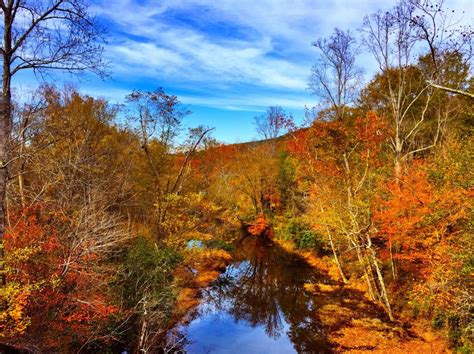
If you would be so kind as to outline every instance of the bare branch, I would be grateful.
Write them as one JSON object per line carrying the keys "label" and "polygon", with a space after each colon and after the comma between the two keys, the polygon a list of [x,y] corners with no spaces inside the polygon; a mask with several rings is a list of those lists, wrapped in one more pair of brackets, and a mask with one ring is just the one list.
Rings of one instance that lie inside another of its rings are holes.
{"label": "bare branch", "polygon": [[433,87],[444,91],[457,94],[474,99],[474,93],[472,93],[465,91],[457,89],[455,89],[440,85],[436,84],[435,83],[431,81],[427,81],[428,84]]}

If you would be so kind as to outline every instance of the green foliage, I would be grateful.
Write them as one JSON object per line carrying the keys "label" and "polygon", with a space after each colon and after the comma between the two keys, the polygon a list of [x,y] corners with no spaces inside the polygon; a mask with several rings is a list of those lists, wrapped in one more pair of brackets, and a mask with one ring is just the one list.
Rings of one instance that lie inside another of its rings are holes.
{"label": "green foliage", "polygon": [[322,252],[323,248],[323,243],[322,236],[312,230],[310,226],[299,218],[285,218],[282,227],[277,230],[278,236],[285,240],[290,240],[296,244],[298,248],[303,249],[314,249],[319,252]]}
{"label": "green foliage", "polygon": [[296,204],[296,185],[295,181],[296,175],[296,168],[294,163],[287,152],[281,152],[279,156],[278,187],[281,200],[280,202],[282,210],[290,211],[294,211]]}
{"label": "green foliage", "polygon": [[248,212],[240,214],[239,217],[239,221],[244,224],[249,224],[253,222],[255,220],[256,216],[254,211],[250,212]]}
{"label": "green foliage", "polygon": [[449,342],[452,348],[456,349],[457,352],[466,353],[472,353],[473,345],[473,330],[474,322],[471,318],[468,323],[460,317],[460,313],[449,313],[446,318],[447,325],[448,329],[448,336]]}
{"label": "green foliage", "polygon": [[462,347],[458,348],[457,349],[458,352],[462,354],[470,354],[474,352],[474,348],[473,346],[468,344],[464,344]]}
{"label": "green foliage", "polygon": [[448,327],[449,331],[448,335],[451,346],[456,348],[460,346],[462,337],[462,330],[460,324],[460,320],[458,316],[454,314],[450,314],[447,318]]}
{"label": "green foliage", "polygon": [[134,307],[145,297],[164,312],[170,311],[172,307],[175,295],[172,287],[173,279],[172,271],[183,258],[178,253],[169,247],[161,247],[142,237],[136,240],[135,245],[131,248],[124,265],[124,270],[122,278],[122,291],[124,299],[130,308]]}
{"label": "green foliage", "polygon": [[321,249],[322,247],[321,240],[319,235],[310,230],[303,230],[298,241],[298,247],[302,249]]}
{"label": "green foliage", "polygon": [[445,319],[443,315],[439,314],[435,316],[434,316],[432,320],[432,328],[435,329],[440,329],[444,327],[445,323]]}

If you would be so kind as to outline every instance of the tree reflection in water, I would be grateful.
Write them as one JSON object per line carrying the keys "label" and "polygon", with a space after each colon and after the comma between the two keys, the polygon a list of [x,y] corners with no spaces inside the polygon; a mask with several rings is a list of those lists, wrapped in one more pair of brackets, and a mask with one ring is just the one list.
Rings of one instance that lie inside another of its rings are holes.
{"label": "tree reflection in water", "polygon": [[203,292],[202,304],[193,312],[190,323],[177,328],[174,335],[184,339],[181,343],[183,351],[191,353],[211,352],[213,353],[234,352],[232,345],[238,345],[239,352],[246,353],[261,352],[258,345],[264,342],[266,353],[291,351],[301,353],[330,353],[316,309],[324,301],[304,291],[304,284],[310,282],[321,282],[324,278],[308,266],[304,260],[286,252],[275,244],[260,244],[256,239],[246,238],[238,247],[235,253],[233,262],[214,284]]}

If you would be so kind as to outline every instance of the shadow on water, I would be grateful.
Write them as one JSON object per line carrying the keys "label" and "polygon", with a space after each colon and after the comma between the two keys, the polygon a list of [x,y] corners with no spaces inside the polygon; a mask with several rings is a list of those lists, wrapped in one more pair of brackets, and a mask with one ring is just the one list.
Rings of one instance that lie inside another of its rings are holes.
{"label": "shadow on water", "polygon": [[168,334],[168,347],[174,347],[173,351],[193,353],[325,353],[331,352],[330,347],[317,314],[317,309],[324,300],[304,291],[304,284],[329,281],[324,275],[319,274],[302,259],[285,251],[271,242],[263,244],[252,238],[246,238],[235,251],[233,262],[212,286],[204,290],[201,304],[190,316],[188,323],[179,326]]}

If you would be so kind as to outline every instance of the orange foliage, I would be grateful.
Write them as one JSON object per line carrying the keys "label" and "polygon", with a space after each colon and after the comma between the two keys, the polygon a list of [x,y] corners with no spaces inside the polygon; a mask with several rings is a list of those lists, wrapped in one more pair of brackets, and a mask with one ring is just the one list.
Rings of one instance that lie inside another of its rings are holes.
{"label": "orange foliage", "polygon": [[[175,315],[178,320],[181,317],[194,307],[199,304],[200,291],[219,277],[220,272],[224,271],[232,259],[231,255],[227,252],[223,250],[206,249],[192,250],[181,266],[176,270],[175,274],[177,281],[182,287],[178,294],[175,309]],[[190,274],[189,269],[194,269],[193,274]]]}
{"label": "orange foliage", "polygon": [[392,247],[398,251],[392,256],[399,262],[403,269],[426,280],[441,264],[446,269],[456,269],[456,260],[452,257],[456,252],[456,244],[453,240],[457,234],[457,223],[466,218],[472,192],[461,188],[447,186],[441,189],[436,188],[429,180],[425,165],[419,161],[414,163],[402,177],[400,181],[390,181],[385,184],[375,204],[376,208],[373,212],[374,218],[378,231],[378,238],[385,242],[386,250],[380,254],[387,259],[389,255],[389,247]]}
{"label": "orange foliage", "polygon": [[383,143],[387,138],[388,128],[385,122],[374,113],[370,112],[363,116],[359,117],[350,122],[338,120],[332,121],[318,120],[309,128],[295,132],[292,139],[287,143],[287,147],[290,153],[304,160],[303,168],[333,177],[340,176],[343,170],[343,158],[344,154],[351,155],[360,159],[367,159],[371,165],[376,165],[380,163],[375,157],[379,154]]}
{"label": "orange foliage", "polygon": [[271,229],[270,224],[267,218],[263,215],[259,215],[253,223],[248,227],[247,231],[253,236],[263,236],[270,237],[271,235]]}

